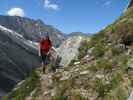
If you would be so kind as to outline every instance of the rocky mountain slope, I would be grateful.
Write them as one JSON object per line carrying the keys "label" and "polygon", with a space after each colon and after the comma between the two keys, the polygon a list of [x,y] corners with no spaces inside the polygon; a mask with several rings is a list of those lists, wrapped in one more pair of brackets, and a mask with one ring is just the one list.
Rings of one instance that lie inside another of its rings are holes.
{"label": "rocky mountain slope", "polygon": [[[2,99],[7,100],[11,99],[16,100],[133,100],[133,44],[133,6],[130,6],[116,21],[99,32],[92,36],[87,38],[83,39],[79,48],[79,50],[78,57],[71,62],[68,66],[57,69],[55,73],[51,73],[47,72],[46,74],[42,74],[40,70],[41,69],[38,69],[31,73],[31,74],[28,78],[17,85],[15,89]],[[68,54],[69,56],[69,51]]]}
{"label": "rocky mountain slope", "polygon": [[9,29],[0,25],[0,91],[0,96],[7,92],[11,89],[12,89],[15,84],[19,81],[23,79],[26,75],[28,73],[34,68],[36,68],[39,64],[40,66],[40,61],[38,56],[37,55],[37,50],[36,46],[31,43],[27,40],[21,35],[17,33],[16,32]]}
{"label": "rocky mountain slope", "polygon": [[9,29],[13,30],[20,34],[26,39],[31,41],[38,42],[40,38],[42,33],[48,32],[50,37],[53,42],[53,45],[56,47],[58,47],[64,38],[64,34],[60,31],[53,27],[49,25],[47,25],[40,20],[35,20],[27,18],[20,17],[16,16],[2,16],[1,14],[0,19],[0,25],[4,26]]}

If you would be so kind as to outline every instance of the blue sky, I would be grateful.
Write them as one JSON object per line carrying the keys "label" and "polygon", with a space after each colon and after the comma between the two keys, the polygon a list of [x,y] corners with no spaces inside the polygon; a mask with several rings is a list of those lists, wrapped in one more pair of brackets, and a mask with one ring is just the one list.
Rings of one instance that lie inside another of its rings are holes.
{"label": "blue sky", "polygon": [[[128,0],[0,0],[0,14],[3,15],[8,15],[6,14],[13,15],[14,13],[18,13],[18,15],[35,19],[40,19],[44,21],[44,23],[52,25],[60,30],[65,33],[68,33],[72,32],[79,31],[86,33],[94,33],[100,30],[100,29],[104,27],[115,20],[118,16],[120,16],[122,12],[127,5]],[[14,12],[14,8],[17,8],[16,12],[15,10]],[[19,7],[19,11],[18,9]]]}

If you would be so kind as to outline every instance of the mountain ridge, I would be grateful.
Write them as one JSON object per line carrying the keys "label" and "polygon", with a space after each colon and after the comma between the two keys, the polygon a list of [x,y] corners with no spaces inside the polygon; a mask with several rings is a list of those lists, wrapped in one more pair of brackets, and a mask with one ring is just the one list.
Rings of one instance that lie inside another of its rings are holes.
{"label": "mountain ridge", "polygon": [[70,37],[77,36],[83,36],[84,37],[92,35],[91,33],[87,33],[77,32],[71,32],[73,33],[70,33],[66,36]]}
{"label": "mountain ridge", "polygon": [[24,17],[14,16],[8,16],[0,15],[0,25],[4,26],[19,33],[19,34],[23,35],[24,38],[31,41],[38,42],[40,39],[42,35],[40,34],[44,34],[43,35],[47,33],[45,32],[48,32],[51,40],[52,40],[54,44],[52,44],[56,47],[58,47],[60,44],[62,40],[63,42],[64,37],[64,33],[63,33],[57,29],[50,25],[46,25],[44,22],[39,19],[36,20]]}

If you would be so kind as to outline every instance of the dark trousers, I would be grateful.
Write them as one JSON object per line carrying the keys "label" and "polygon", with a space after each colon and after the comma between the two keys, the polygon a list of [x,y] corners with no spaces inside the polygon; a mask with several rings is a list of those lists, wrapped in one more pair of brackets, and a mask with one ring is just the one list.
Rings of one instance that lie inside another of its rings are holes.
{"label": "dark trousers", "polygon": [[42,51],[41,52],[41,58],[42,62],[43,72],[45,72],[45,66],[46,66],[48,61],[48,57],[47,54]]}

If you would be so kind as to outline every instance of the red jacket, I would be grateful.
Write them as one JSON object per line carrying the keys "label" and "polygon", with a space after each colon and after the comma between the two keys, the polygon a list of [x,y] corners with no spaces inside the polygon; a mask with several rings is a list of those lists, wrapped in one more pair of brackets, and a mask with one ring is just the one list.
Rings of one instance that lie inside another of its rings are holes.
{"label": "red jacket", "polygon": [[47,54],[49,51],[49,50],[52,46],[51,41],[47,39],[44,40],[43,38],[40,42],[40,46],[41,52],[43,52]]}

